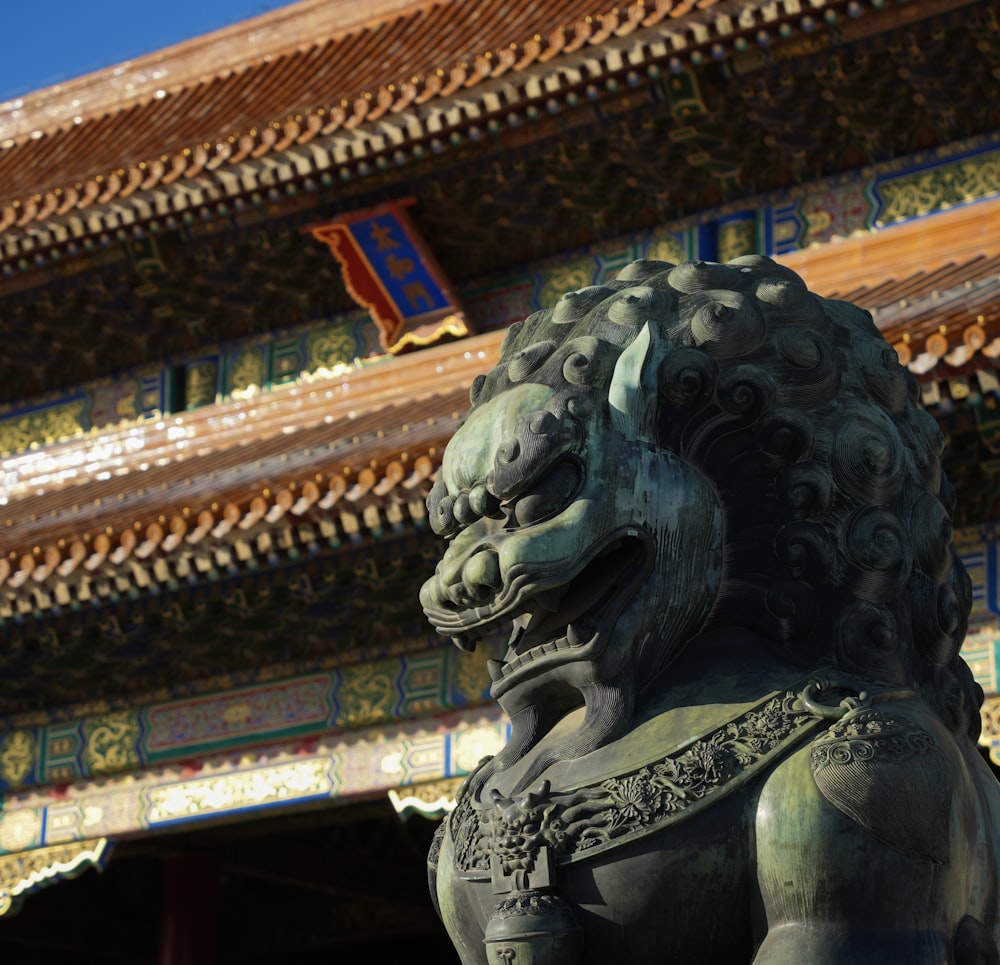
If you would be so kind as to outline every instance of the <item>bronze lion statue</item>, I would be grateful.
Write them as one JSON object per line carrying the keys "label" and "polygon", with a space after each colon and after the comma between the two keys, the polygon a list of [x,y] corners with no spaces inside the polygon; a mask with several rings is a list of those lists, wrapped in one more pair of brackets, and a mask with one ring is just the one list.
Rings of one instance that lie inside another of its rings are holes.
{"label": "bronze lion statue", "polygon": [[969,580],[951,545],[954,492],[940,470],[943,438],[933,418],[916,407],[916,384],[862,309],[811,294],[797,275],[765,257],[747,256],[727,264],[636,262],[607,284],[576,291],[509,330],[497,368],[475,382],[470,413],[449,445],[428,503],[432,525],[449,545],[420,599],[433,626],[464,649],[509,626],[507,653],[489,663],[493,696],[511,718],[511,740],[470,775],[431,850],[432,891],[463,965],[478,963],[851,963],[999,963],[998,828],[1000,789],[976,748],[982,694],[959,654],[971,599]]}

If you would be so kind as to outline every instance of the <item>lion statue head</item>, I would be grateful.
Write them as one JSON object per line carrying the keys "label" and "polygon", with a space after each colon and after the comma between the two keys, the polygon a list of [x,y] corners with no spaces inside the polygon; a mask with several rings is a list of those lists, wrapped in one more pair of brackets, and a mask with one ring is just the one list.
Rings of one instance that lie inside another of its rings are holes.
{"label": "lion statue head", "polygon": [[510,329],[497,367],[474,382],[471,411],[449,445],[428,502],[431,525],[450,545],[420,595],[430,623],[464,649],[502,626],[512,628],[505,656],[490,662],[493,695],[511,716],[514,732],[498,766],[524,755],[572,708],[585,706],[584,723],[550,752],[565,758],[585,753],[627,731],[639,704],[670,687],[672,665],[704,640],[730,640],[732,648],[754,646],[782,665],[842,673],[875,684],[916,690],[955,731],[977,732],[981,694],[959,655],[971,599],[969,580],[951,545],[954,492],[941,472],[942,433],[933,419],[916,406],[917,386],[864,310],[811,294],[795,273],[762,256],[747,256],[726,264],[637,261],[605,284],[576,291]]}

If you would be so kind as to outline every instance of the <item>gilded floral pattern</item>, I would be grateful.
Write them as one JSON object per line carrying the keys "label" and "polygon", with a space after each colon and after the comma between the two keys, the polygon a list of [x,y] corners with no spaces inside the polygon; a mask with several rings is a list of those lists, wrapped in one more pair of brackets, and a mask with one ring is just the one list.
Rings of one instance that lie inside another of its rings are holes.
{"label": "gilded floral pattern", "polygon": [[8,812],[0,816],[0,848],[10,852],[17,852],[28,848],[38,842],[42,829],[42,814],[38,809],[34,808]]}
{"label": "gilded floral pattern", "polygon": [[12,417],[0,422],[0,452],[11,453],[25,450],[33,443],[50,443],[80,435],[85,430],[82,422],[85,405],[83,400],[51,406],[34,412]]}
{"label": "gilded floral pattern", "polygon": [[353,366],[353,361],[358,349],[350,328],[346,323],[325,327],[310,333],[307,339],[308,371],[322,370],[336,373]]}
{"label": "gilded floral pattern", "polygon": [[652,242],[648,248],[645,255],[646,259],[675,263],[685,260],[687,256],[679,239],[673,235],[668,235]]}
{"label": "gilded floral pattern", "polygon": [[341,672],[341,683],[337,693],[337,699],[340,709],[339,720],[342,725],[352,727],[381,722],[392,719],[400,696],[397,692],[394,676],[385,669],[370,664],[343,668]]}
{"label": "gilded floral pattern", "polygon": [[482,657],[477,654],[468,654],[456,649],[450,656],[453,687],[459,696],[465,701],[472,702],[478,702],[488,695],[491,683],[486,664]]}
{"label": "gilded floral pattern", "polygon": [[238,352],[233,359],[230,379],[231,383],[231,391],[236,395],[248,395],[266,388],[267,369],[264,351],[259,347],[251,347]]}
{"label": "gilded floral pattern", "polygon": [[564,293],[593,285],[599,263],[593,258],[587,257],[578,259],[544,272],[542,285],[538,300],[542,307],[552,307]]}
{"label": "gilded floral pattern", "polygon": [[188,366],[185,373],[185,404],[188,409],[214,403],[217,396],[217,382],[218,366],[216,362],[207,360],[194,363]]}
{"label": "gilded floral pattern", "polygon": [[0,776],[10,786],[20,785],[33,770],[35,765],[37,747],[35,738],[31,732],[22,730],[12,732],[5,737],[0,748]]}
{"label": "gilded floral pattern", "polygon": [[84,739],[84,760],[87,771],[92,774],[112,773],[138,766],[140,762],[138,744],[140,729],[136,716],[132,712],[124,711],[84,719],[83,725]]}
{"label": "gilded floral pattern", "polygon": [[104,838],[42,848],[23,853],[8,855],[0,858],[0,916],[16,908],[11,899],[63,878],[77,877],[86,867],[102,867],[108,848],[108,841]]}
{"label": "gilded floral pattern", "polygon": [[980,156],[938,165],[930,169],[886,180],[878,184],[877,189],[884,202],[884,207],[878,218],[879,225],[924,215],[949,206],[986,197],[1000,192],[1000,151],[994,151]]}
{"label": "gilded floral pattern", "polygon": [[331,794],[332,788],[329,773],[329,762],[322,758],[314,758],[280,765],[180,782],[150,789],[148,793],[149,805],[147,817],[151,824],[187,818],[206,813],[221,812],[248,807],[257,807],[282,801]]}
{"label": "gilded floral pattern", "polygon": [[755,253],[757,244],[756,229],[756,221],[751,218],[746,220],[732,220],[720,225],[718,235],[718,260],[724,263],[740,256]]}

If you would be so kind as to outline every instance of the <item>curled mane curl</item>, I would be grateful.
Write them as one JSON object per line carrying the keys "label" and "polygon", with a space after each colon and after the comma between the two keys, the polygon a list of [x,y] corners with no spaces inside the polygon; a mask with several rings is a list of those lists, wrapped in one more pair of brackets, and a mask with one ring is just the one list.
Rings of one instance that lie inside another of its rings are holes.
{"label": "curled mane curl", "polygon": [[[555,400],[547,406],[553,432],[572,432],[580,418],[607,403],[615,364],[645,327],[651,334],[643,371],[649,373],[648,422],[655,427],[654,442],[696,467],[715,487],[724,512],[724,564],[720,590],[704,630],[749,629],[782,647],[791,660],[810,668],[831,667],[875,682],[917,689],[953,730],[978,735],[981,692],[959,654],[971,603],[970,582],[952,546],[953,491],[941,471],[942,434],[932,418],[916,406],[916,383],[878,332],[867,311],[811,294],[798,276],[765,257],[751,256],[721,264],[639,261],[624,269],[614,281],[567,294],[553,309],[539,312],[509,330],[498,366],[473,386],[473,404],[481,404],[521,382],[541,381],[558,389]],[[445,518],[451,509],[432,493],[431,511]]]}

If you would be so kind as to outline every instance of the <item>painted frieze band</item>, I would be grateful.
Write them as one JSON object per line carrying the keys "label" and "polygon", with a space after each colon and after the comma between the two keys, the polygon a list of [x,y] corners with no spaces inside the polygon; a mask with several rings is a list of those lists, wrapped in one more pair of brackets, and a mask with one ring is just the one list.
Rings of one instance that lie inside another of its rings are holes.
{"label": "painted frieze band", "polygon": [[487,754],[496,754],[508,737],[509,726],[500,709],[490,705],[429,719],[279,743],[248,751],[210,756],[200,760],[142,769],[124,776],[76,782],[54,788],[28,789],[7,793],[0,819],[0,855],[104,837],[119,839],[249,812],[264,814],[283,808],[297,808],[313,803],[349,799],[464,776]]}
{"label": "painted frieze band", "polygon": [[490,683],[483,658],[465,654],[449,646],[433,651],[344,666],[319,673],[229,690],[219,693],[156,703],[130,710],[89,714],[65,723],[11,729],[0,737],[0,791],[117,774],[172,761],[186,760],[233,749],[405,721],[480,704],[486,700]]}
{"label": "painted frieze band", "polygon": [[[134,835],[216,817],[353,797],[461,776],[504,742],[507,724],[497,711],[469,706],[483,699],[488,686],[481,658],[444,647],[439,651],[397,658],[184,700],[167,701],[125,713],[91,715],[69,723],[10,731],[0,744],[0,769],[7,784],[0,824],[0,852],[13,853],[88,839]],[[997,694],[1000,653],[1000,534],[988,528],[958,532],[955,543],[973,582],[973,613],[964,654],[986,693]],[[989,697],[984,713],[984,745],[1000,745],[1000,697]],[[462,706],[449,714],[404,722],[402,718],[442,713]]]}
{"label": "painted frieze band", "polygon": [[[27,727],[14,722],[0,738],[0,790],[61,783],[114,774],[239,748],[379,725],[437,714],[485,702],[490,684],[483,659],[445,646],[432,651],[389,658],[209,694],[158,702],[128,710],[83,714],[78,719]],[[964,655],[987,694],[1000,692],[1000,534],[986,528],[958,531],[955,542],[973,582],[973,608]]]}
{"label": "painted frieze band", "polygon": [[[12,726],[0,739],[0,789],[9,791],[39,785],[52,785],[130,772],[149,767],[279,741],[314,738],[334,732],[386,725],[481,704],[487,697],[489,682],[484,659],[446,646],[432,651],[389,658],[209,694],[159,702],[127,710],[85,714],[74,720],[30,727]],[[1000,691],[1000,534],[988,528],[958,531],[956,545],[973,583],[973,605],[969,633],[963,652],[980,684],[989,695]]]}
{"label": "painted frieze band", "polygon": [[[994,133],[713,211],[545,260],[526,270],[466,286],[458,292],[471,328],[481,333],[493,330],[548,306],[565,290],[600,283],[637,258],[676,261],[689,259],[724,260],[752,252],[778,256],[943,211],[958,205],[988,199],[1000,194],[1000,133]],[[171,365],[102,382],[69,396],[58,396],[24,407],[0,409],[0,453],[15,453],[96,430],[132,424],[197,405],[245,397],[287,384],[327,377],[385,357],[376,330],[365,311],[356,311],[218,348]],[[187,387],[183,398],[175,397],[177,384]]]}

